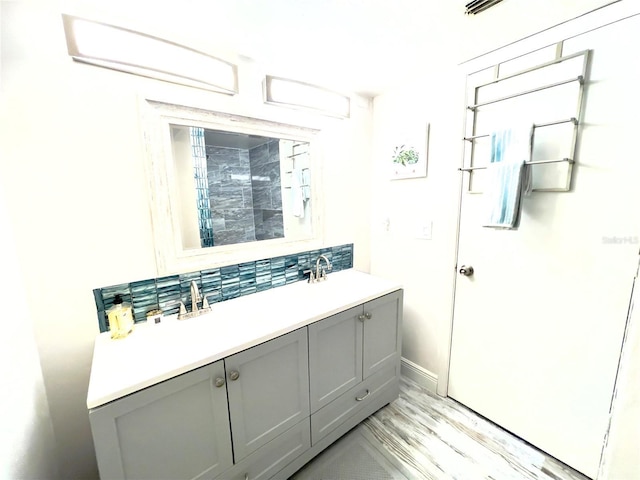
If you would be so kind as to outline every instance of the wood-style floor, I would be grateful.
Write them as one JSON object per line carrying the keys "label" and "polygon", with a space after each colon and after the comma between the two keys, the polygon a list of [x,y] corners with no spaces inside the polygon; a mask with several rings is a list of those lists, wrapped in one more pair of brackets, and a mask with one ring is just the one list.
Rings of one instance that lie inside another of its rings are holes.
{"label": "wood-style floor", "polygon": [[[392,463],[407,479],[506,480],[588,480],[588,478],[509,433],[460,404],[449,398],[443,398],[429,392],[410,380],[402,377],[400,397],[394,402],[380,410],[363,422],[354,433],[366,438],[369,453],[366,458],[371,458],[372,452],[380,452],[379,465]],[[345,441],[344,447],[352,448],[353,438],[344,437],[324,453],[315,459],[316,468],[305,467],[307,472],[317,472],[319,464],[336,463],[336,452],[341,450],[340,442]],[[346,477],[318,473],[306,475],[302,469],[294,478],[302,480],[308,478],[330,478],[334,480],[351,480]],[[349,458],[340,458],[340,471],[361,471],[357,465],[345,465]],[[387,467],[385,472],[381,478],[399,478]],[[353,462],[357,462],[364,455],[352,455]]]}

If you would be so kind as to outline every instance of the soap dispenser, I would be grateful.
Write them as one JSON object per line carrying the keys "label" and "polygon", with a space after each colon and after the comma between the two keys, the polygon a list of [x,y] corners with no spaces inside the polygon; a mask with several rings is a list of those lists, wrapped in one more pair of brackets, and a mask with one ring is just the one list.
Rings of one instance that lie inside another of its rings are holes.
{"label": "soap dispenser", "polygon": [[107,312],[110,333],[112,339],[118,339],[126,337],[133,329],[134,323],[131,305],[123,301],[122,296],[117,294],[114,299],[114,304]]}

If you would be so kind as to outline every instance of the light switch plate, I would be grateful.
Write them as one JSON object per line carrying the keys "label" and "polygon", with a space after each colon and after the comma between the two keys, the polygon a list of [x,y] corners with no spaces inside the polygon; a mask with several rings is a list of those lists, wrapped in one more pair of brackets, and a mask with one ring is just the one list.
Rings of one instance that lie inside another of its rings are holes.
{"label": "light switch plate", "polygon": [[431,240],[432,238],[433,221],[427,221],[418,226],[417,237],[418,239],[427,240]]}

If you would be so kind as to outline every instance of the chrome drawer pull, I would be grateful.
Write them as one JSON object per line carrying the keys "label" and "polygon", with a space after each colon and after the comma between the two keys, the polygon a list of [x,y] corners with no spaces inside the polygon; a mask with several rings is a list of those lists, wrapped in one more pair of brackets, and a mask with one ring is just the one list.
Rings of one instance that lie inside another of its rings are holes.
{"label": "chrome drawer pull", "polygon": [[367,389],[365,395],[364,395],[361,397],[356,397],[355,400],[358,401],[362,401],[369,396],[371,390]]}

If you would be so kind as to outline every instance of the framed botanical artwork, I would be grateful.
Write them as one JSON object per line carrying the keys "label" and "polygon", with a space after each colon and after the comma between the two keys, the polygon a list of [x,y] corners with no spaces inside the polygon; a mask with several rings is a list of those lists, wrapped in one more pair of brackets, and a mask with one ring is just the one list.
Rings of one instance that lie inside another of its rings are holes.
{"label": "framed botanical artwork", "polygon": [[426,177],[427,171],[428,148],[430,124],[425,122],[424,124],[417,124],[397,135],[389,160],[391,172],[391,179],[402,179]]}

